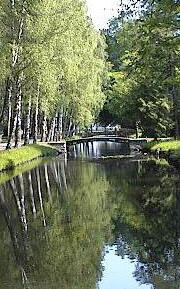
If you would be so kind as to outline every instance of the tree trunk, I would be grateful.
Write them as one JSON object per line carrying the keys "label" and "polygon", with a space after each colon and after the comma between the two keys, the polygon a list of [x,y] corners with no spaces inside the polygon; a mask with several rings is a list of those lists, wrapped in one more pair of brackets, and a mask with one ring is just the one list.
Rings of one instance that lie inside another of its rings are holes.
{"label": "tree trunk", "polygon": [[47,133],[47,118],[44,112],[43,119],[42,127],[41,138],[41,142],[45,142],[46,141]]}
{"label": "tree trunk", "polygon": [[75,135],[76,125],[72,123],[70,131],[70,135],[71,137]]}
{"label": "tree trunk", "polygon": [[16,128],[17,120],[18,103],[18,102],[17,98],[14,106],[13,115],[13,117],[11,117],[10,126],[10,132],[8,137],[8,141],[7,144],[6,149],[11,149],[12,143],[12,141],[14,138]]}
{"label": "tree trunk", "polygon": [[52,141],[53,140],[54,141],[58,141],[58,125],[59,119],[58,121],[59,117],[58,112],[57,112],[55,117],[55,121],[53,135],[54,133]]}
{"label": "tree trunk", "polygon": [[22,102],[22,98],[21,83],[19,78],[18,83],[17,87],[18,85],[17,97],[17,112],[16,110],[17,115],[17,119],[15,133],[15,148],[17,148],[21,146],[21,110]]}
{"label": "tree trunk", "polygon": [[[16,83],[15,78],[14,71],[19,59],[20,53],[20,41],[23,34],[23,32],[24,18],[22,17],[19,22],[19,26],[20,27],[16,28],[15,21],[16,20],[12,19],[11,31],[11,35],[13,44],[11,61],[11,65],[12,73],[10,81],[11,83],[9,91],[10,100],[12,97],[12,91],[15,92],[15,103],[14,108],[13,119],[12,118],[11,113],[9,110],[8,134],[8,141],[6,149],[10,149],[12,145],[12,140],[15,133],[15,147],[19,147],[21,140],[21,99],[22,95],[21,88],[21,84],[20,75],[17,76],[18,80]],[[12,11],[15,10],[15,1],[11,0],[11,7]],[[22,16],[25,10],[23,6],[22,14]]]}
{"label": "tree trunk", "polygon": [[59,142],[62,138],[63,132],[63,109],[62,107],[59,114],[58,123],[58,140]]}
{"label": "tree trunk", "polygon": [[7,112],[8,104],[8,99],[9,83],[9,77],[8,80],[6,82],[5,89],[5,93],[3,101],[3,105],[1,107],[0,124],[2,122],[5,116],[6,110]]}
{"label": "tree trunk", "polygon": [[93,134],[93,124],[91,124],[91,134]]}
{"label": "tree trunk", "polygon": [[71,136],[71,132],[72,126],[72,124],[73,126],[72,121],[70,117],[69,122],[67,134],[67,137],[70,137]]}
{"label": "tree trunk", "polygon": [[[175,138],[177,139],[179,136],[180,135],[179,130],[178,110],[177,95],[176,87],[175,84],[172,84],[170,88],[171,94],[172,95],[173,109],[175,125]],[[169,57],[170,77],[171,75],[173,82],[175,78],[176,77],[176,73],[175,69],[176,65],[176,60],[175,53],[172,51]]]}
{"label": "tree trunk", "polygon": [[35,144],[37,143],[38,135],[38,119],[39,103],[39,86],[38,84],[38,89],[36,99],[35,113],[34,116],[34,128],[33,139],[33,143]]}
{"label": "tree trunk", "polygon": [[8,120],[7,135],[9,139],[10,133],[11,124],[12,110],[12,85],[11,83],[8,89]]}
{"label": "tree trunk", "polygon": [[26,117],[25,126],[25,134],[24,145],[26,145],[30,143],[30,136],[31,120],[31,96],[30,96],[28,104]]}
{"label": "tree trunk", "polygon": [[175,124],[175,138],[178,139],[180,135],[179,128],[178,110],[177,103],[177,93],[175,85],[172,85],[172,90],[171,88],[173,103],[174,116]]}
{"label": "tree trunk", "polygon": [[12,82],[11,84],[9,77],[6,82],[5,89],[5,94],[2,108],[1,113],[0,119],[0,123],[3,123],[3,129],[6,128],[7,128],[7,134],[8,138],[10,134],[11,116],[11,110],[12,104],[11,106],[12,92]]}
{"label": "tree trunk", "polygon": [[67,130],[68,118],[66,114],[64,114],[63,121],[63,139],[65,139],[66,138],[68,133],[67,134]]}
{"label": "tree trunk", "polygon": [[76,125],[75,130],[75,134],[78,135],[79,135],[80,132],[79,125]]}
{"label": "tree trunk", "polygon": [[56,118],[54,117],[51,122],[51,124],[48,136],[47,141],[50,142],[48,141],[53,141],[54,137],[54,133],[55,125]]}

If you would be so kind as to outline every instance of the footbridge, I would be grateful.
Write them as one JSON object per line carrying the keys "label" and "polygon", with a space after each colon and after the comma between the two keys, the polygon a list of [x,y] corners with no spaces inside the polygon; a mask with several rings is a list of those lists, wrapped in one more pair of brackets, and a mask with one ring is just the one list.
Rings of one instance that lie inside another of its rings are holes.
{"label": "footbridge", "polygon": [[136,139],[123,137],[115,136],[94,136],[92,137],[82,138],[70,140],[67,140],[66,143],[67,147],[74,145],[83,143],[86,144],[90,142],[98,141],[113,142],[125,144],[132,145],[138,145],[140,146],[146,144],[149,140],[145,138],[140,138]]}
{"label": "footbridge", "polygon": [[72,146],[78,144],[83,144],[87,145],[89,143],[96,142],[94,141],[103,142],[110,142],[121,143],[126,145],[130,147],[130,145],[138,146],[142,146],[144,144],[148,142],[148,139],[142,138],[136,139],[123,137],[113,136],[94,136],[92,137],[88,137],[75,139],[58,141],[59,142],[53,141],[55,142],[49,142],[48,144],[54,147],[60,152],[66,152],[70,146]]}
{"label": "footbridge", "polygon": [[[111,136],[113,135],[109,136],[97,136],[87,137],[75,139],[58,141],[59,142],[53,141],[55,142],[49,142],[48,144],[55,147],[60,153],[66,153],[70,146],[72,146],[78,144],[85,144],[91,143],[96,141],[100,142],[110,142],[121,143],[126,145],[130,147],[134,147],[136,148],[140,147],[149,142],[155,140],[152,138],[131,138],[116,136]],[[169,140],[172,138],[159,138],[156,140],[160,141]]]}

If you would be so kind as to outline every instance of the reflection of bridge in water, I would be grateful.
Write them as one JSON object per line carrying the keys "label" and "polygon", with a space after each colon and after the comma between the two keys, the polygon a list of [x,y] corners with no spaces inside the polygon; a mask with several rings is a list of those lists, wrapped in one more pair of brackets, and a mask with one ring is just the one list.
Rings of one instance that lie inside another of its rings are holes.
{"label": "reflection of bridge in water", "polygon": [[136,146],[141,146],[145,144],[150,140],[146,138],[137,138],[139,139],[130,138],[115,136],[93,136],[91,137],[81,138],[63,141],[55,142],[49,142],[50,145],[55,147],[55,148],[61,152],[66,152],[68,148],[74,145],[81,144],[86,144],[96,142],[109,142],[120,143],[126,145],[130,148],[131,145]]}
{"label": "reflection of bridge in water", "polygon": [[94,137],[81,138],[72,140],[68,140],[67,139],[66,144],[69,148],[69,146],[78,144],[82,143],[86,143],[98,141],[111,142],[121,143],[131,145],[142,145],[148,142],[149,141],[145,138],[138,138],[138,139],[122,137],[114,136],[92,136]]}

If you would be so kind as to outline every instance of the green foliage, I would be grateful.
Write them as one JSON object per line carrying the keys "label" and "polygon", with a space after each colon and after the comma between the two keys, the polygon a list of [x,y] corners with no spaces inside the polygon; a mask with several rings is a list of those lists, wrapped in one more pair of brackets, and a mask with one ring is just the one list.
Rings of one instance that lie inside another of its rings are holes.
{"label": "green foliage", "polygon": [[[103,105],[105,97],[102,91],[102,85],[105,79],[106,70],[105,65],[105,42],[103,37],[96,31],[87,15],[87,10],[85,2],[81,0],[76,0],[32,1],[22,1],[8,2],[4,0],[0,4],[0,62],[1,66],[0,79],[0,86],[8,79],[12,86],[13,94],[11,100],[12,109],[16,110],[16,104],[17,82],[19,81],[22,94],[21,112],[22,118],[26,118],[27,106],[31,98],[32,111],[38,110],[38,131],[42,130],[42,119],[45,115],[50,123],[57,113],[63,112],[63,116],[65,135],[69,122],[83,128],[91,124],[99,112]],[[3,94],[2,99],[6,99],[9,87],[3,87]],[[7,119],[7,111],[4,112]],[[4,123],[5,129],[7,124]]]}
{"label": "green foliage", "polygon": [[0,171],[11,169],[14,169],[15,167],[24,163],[40,157],[48,156],[52,156],[57,154],[57,151],[53,148],[49,146],[37,145],[29,145],[19,149],[15,149],[4,151],[0,153]]}
{"label": "green foliage", "polygon": [[[142,13],[141,16],[128,19],[128,10],[123,22],[121,17],[112,20],[108,29],[105,33],[108,45],[109,60],[112,65],[112,72],[109,77],[114,80],[106,92],[108,99],[108,103],[104,108],[109,110],[122,125],[133,127],[138,125],[142,132],[143,136],[151,137],[166,136],[172,134],[175,124],[177,133],[179,118],[177,117],[180,105],[178,99],[179,91],[179,72],[180,59],[179,48],[178,25],[178,15],[179,7],[172,1],[168,1],[158,2],[154,1],[152,9],[151,5],[146,7],[146,13]],[[145,4],[150,4],[147,0]]]}

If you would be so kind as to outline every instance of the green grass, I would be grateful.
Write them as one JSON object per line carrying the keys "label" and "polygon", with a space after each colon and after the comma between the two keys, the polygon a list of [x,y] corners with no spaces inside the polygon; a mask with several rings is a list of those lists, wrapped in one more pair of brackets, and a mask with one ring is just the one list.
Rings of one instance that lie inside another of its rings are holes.
{"label": "green grass", "polygon": [[169,140],[171,141],[155,142],[151,142],[145,145],[144,148],[145,149],[149,150],[154,151],[158,149],[162,150],[162,151],[166,152],[170,151],[172,153],[170,154],[176,155],[179,159],[180,157],[180,140]]}
{"label": "green grass", "polygon": [[180,140],[175,140],[177,141],[173,140],[175,141],[166,141],[154,144],[152,148],[152,150],[160,149],[164,151],[173,150],[180,150]]}
{"label": "green grass", "polygon": [[56,149],[53,148],[49,146],[34,144],[36,145],[30,145],[22,147],[18,149],[13,149],[5,151],[0,152],[0,171],[8,170],[13,169],[17,166],[25,163],[32,160],[39,158],[39,157],[52,156],[56,155],[57,153]]}

